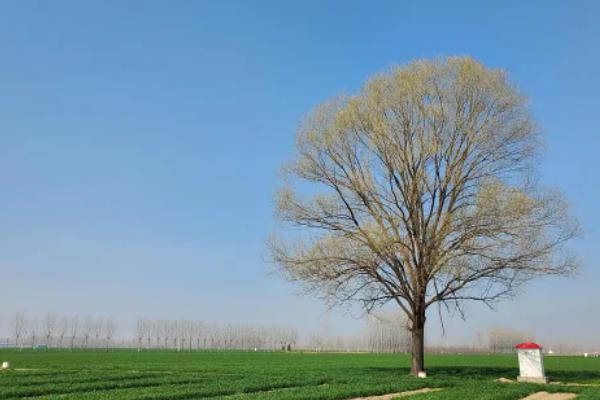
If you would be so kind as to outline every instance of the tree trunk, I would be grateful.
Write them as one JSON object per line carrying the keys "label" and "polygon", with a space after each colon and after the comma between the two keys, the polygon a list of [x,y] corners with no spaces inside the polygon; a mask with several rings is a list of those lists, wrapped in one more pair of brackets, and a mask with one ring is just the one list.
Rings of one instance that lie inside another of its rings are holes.
{"label": "tree trunk", "polygon": [[412,353],[411,374],[416,376],[419,372],[423,372],[425,370],[424,361],[424,328],[423,326],[419,328],[416,327],[412,329]]}
{"label": "tree trunk", "polygon": [[424,311],[414,313],[415,317],[411,327],[412,341],[411,347],[412,351],[411,374],[417,376],[419,372],[425,372],[424,353],[424,338],[425,316],[425,312]]}

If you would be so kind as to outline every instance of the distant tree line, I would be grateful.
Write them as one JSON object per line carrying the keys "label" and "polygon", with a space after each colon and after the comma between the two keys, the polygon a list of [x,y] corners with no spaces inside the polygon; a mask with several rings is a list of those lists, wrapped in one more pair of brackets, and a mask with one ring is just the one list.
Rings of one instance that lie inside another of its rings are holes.
{"label": "distant tree line", "polygon": [[15,316],[12,322],[12,330],[15,347],[23,348],[28,347],[85,348],[104,348],[108,349],[112,347],[117,327],[115,321],[110,318],[100,318],[88,316],[81,318],[77,316],[71,317],[60,317],[50,312],[42,319],[26,318],[24,314],[19,312]]}
{"label": "distant tree line", "polygon": [[204,350],[290,350],[301,349],[313,351],[354,351],[388,353],[408,352],[410,345],[410,336],[406,326],[406,319],[398,315],[380,314],[369,316],[366,323],[364,334],[356,337],[335,336],[320,332],[314,332],[301,344],[296,328],[287,326],[260,326],[248,324],[213,324],[202,321],[158,319],[138,319],[135,324],[133,338],[116,340],[117,325],[112,318],[77,317],[62,317],[50,312],[43,318],[27,318],[24,313],[18,312],[11,321],[12,338],[7,340],[5,345],[22,349],[32,347],[36,348],[107,349],[118,347],[136,348],[140,350],[157,349],[168,349],[181,351]]}
{"label": "distant tree line", "polygon": [[348,336],[330,335],[320,332],[313,332],[309,337],[306,349],[319,352],[332,351],[346,351],[361,352],[384,353],[405,353],[410,351],[411,340],[406,318],[398,313],[377,313],[369,316],[366,322],[364,333],[360,336]]}
{"label": "distant tree line", "polygon": [[367,349],[365,338],[361,336],[345,336],[328,334],[324,332],[312,332],[308,337],[305,345],[303,346],[305,350],[316,352],[365,352]]}
{"label": "distant tree line", "polygon": [[246,324],[226,324],[221,326],[200,321],[178,320],[165,320],[139,319],[136,324],[135,333],[138,349],[175,349],[180,351],[187,350],[225,350],[229,349],[244,350],[290,350],[296,347],[298,340],[298,334],[296,329],[292,327],[265,327]]}
{"label": "distant tree line", "polygon": [[397,313],[392,314],[376,314],[371,316],[367,323],[367,331],[368,351],[376,353],[406,353],[410,351],[411,347],[411,338],[407,318]]}
{"label": "distant tree line", "polygon": [[515,346],[520,343],[528,341],[534,341],[535,339],[532,334],[503,328],[492,328],[488,334],[488,347],[491,352],[496,353],[511,353],[515,351]]}

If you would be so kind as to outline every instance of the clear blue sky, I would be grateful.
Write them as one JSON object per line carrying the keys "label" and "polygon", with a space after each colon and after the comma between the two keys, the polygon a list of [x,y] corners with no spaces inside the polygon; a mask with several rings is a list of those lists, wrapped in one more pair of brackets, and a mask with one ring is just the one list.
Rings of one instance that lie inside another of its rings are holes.
{"label": "clear blue sky", "polygon": [[507,69],[515,83],[530,96],[535,115],[546,132],[547,151],[541,169],[542,181],[566,191],[588,234],[575,245],[584,259],[584,269],[578,279],[544,280],[528,286],[526,294],[491,313],[480,307],[468,307],[468,322],[453,318],[443,339],[432,315],[431,340],[454,342],[470,339],[472,332],[496,325],[531,330],[552,340],[577,335],[590,342],[600,330],[596,307],[600,306],[600,270],[597,266],[600,237],[598,158],[600,151],[600,3],[594,1],[412,2],[299,1],[295,2],[225,1],[1,1],[0,5],[0,332],[17,309],[38,317],[46,313],[112,315],[122,321],[122,335],[128,335],[126,322],[138,316],[295,324],[304,332],[325,325],[338,332],[359,331],[358,311],[325,313],[321,303],[295,295],[295,287],[270,274],[264,240],[274,228],[273,201],[280,165],[292,157],[295,129],[304,114],[320,102],[341,92],[355,93],[369,76],[392,65],[418,58],[468,54],[491,66]]}

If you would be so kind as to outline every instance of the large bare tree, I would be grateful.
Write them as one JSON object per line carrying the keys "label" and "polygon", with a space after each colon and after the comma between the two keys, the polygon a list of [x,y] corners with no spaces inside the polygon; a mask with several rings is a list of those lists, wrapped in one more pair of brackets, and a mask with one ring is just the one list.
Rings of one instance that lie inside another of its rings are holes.
{"label": "large bare tree", "polygon": [[461,307],[461,301],[472,300],[490,303],[515,293],[520,284],[535,276],[570,274],[576,266],[576,261],[564,244],[578,233],[577,223],[569,215],[565,199],[558,191],[541,188],[533,178],[537,156],[541,147],[540,134],[523,95],[510,83],[503,71],[487,68],[471,58],[458,57],[432,61],[417,61],[373,77],[358,95],[334,100],[318,107],[300,128],[297,137],[297,158],[287,168],[289,180],[279,194],[278,209],[281,219],[290,226],[307,228],[296,236],[275,237],[271,243],[274,259],[289,279],[301,281],[310,289],[335,302],[358,300],[368,309],[392,301],[407,314],[412,335],[412,374],[424,371],[424,329],[428,308],[434,304]]}

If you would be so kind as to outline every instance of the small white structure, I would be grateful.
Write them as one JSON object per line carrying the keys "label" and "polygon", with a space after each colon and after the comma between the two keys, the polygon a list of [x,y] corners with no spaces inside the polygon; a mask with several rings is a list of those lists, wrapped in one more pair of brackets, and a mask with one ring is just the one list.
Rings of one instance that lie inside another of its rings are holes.
{"label": "small white structure", "polygon": [[543,360],[542,348],[539,344],[531,342],[525,342],[517,345],[520,374],[517,380],[523,382],[544,383],[548,383],[548,380],[545,375]]}
{"label": "small white structure", "polygon": [[3,369],[9,369],[10,367],[10,363],[7,361],[6,361],[2,363],[1,368],[1,369],[5,370]]}
{"label": "small white structure", "polygon": [[420,373],[419,371],[417,375],[418,377],[419,378],[426,378],[427,376],[426,372],[424,371],[420,371]]}

